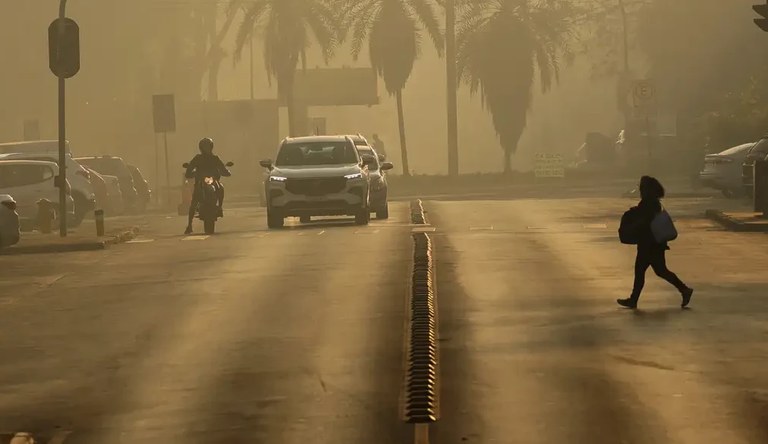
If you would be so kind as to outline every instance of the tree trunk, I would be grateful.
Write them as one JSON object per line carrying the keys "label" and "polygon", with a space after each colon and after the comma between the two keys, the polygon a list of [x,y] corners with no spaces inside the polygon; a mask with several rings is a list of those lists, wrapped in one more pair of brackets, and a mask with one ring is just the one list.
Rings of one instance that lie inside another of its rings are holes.
{"label": "tree trunk", "polygon": [[283,91],[286,101],[288,120],[288,132],[290,137],[294,137],[297,136],[296,129],[297,131],[296,122],[296,110],[294,96],[294,84],[293,79],[286,75],[285,78],[280,81],[283,84],[278,85],[278,89]]}
{"label": "tree trunk", "polygon": [[446,64],[447,86],[447,130],[448,152],[448,176],[455,177],[459,175],[458,125],[457,94],[458,85],[457,70],[455,26],[455,0],[448,0],[445,2],[446,12]]}
{"label": "tree trunk", "polygon": [[512,157],[513,151],[512,149],[504,149],[504,174],[507,175],[511,174],[512,171],[511,164]]}
{"label": "tree trunk", "polygon": [[404,117],[402,99],[402,90],[398,90],[396,93],[397,110],[401,152],[401,157],[403,172],[404,177],[410,177],[410,171],[409,167],[406,140],[404,121]]}

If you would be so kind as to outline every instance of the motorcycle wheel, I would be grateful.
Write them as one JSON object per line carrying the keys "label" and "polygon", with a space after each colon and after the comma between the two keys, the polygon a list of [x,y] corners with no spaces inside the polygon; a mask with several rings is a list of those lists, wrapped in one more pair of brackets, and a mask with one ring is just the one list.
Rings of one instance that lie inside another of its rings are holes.
{"label": "motorcycle wheel", "polygon": [[215,220],[213,219],[207,219],[205,220],[204,221],[204,230],[205,234],[209,235],[214,234],[215,230]]}

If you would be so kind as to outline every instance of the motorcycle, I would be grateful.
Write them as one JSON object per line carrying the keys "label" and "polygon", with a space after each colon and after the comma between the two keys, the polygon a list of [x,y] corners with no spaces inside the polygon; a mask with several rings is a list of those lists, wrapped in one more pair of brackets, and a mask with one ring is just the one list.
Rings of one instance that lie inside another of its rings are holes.
{"label": "motorcycle", "polygon": [[[196,217],[203,221],[204,227],[204,233],[208,235],[214,234],[216,221],[219,217],[219,207],[218,196],[216,190],[216,180],[212,177],[206,177],[199,183],[200,191],[200,198],[196,210]],[[235,164],[229,161],[225,167],[230,167]],[[189,164],[185,163],[181,166],[188,168]],[[191,179],[193,184],[195,179]]]}

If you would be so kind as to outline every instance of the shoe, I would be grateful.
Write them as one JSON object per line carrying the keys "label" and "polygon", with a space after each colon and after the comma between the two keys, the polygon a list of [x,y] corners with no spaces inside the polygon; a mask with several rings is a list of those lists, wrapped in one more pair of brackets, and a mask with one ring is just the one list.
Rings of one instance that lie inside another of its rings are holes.
{"label": "shoe", "polygon": [[185,230],[184,234],[188,235],[193,233],[193,230],[191,226],[187,226],[186,230]]}
{"label": "shoe", "polygon": [[625,298],[627,299],[617,299],[617,302],[620,306],[631,309],[635,309],[637,306],[637,301],[634,300],[630,298]]}
{"label": "shoe", "polygon": [[682,302],[681,307],[684,308],[688,306],[689,304],[694,291],[692,288],[687,288],[682,294]]}

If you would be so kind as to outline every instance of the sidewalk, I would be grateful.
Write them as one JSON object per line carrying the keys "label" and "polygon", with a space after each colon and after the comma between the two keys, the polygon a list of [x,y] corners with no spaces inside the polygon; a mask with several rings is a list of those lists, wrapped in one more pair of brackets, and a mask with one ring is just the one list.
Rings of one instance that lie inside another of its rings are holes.
{"label": "sidewalk", "polygon": [[725,228],[732,231],[743,232],[768,232],[768,218],[764,218],[761,213],[732,211],[726,211],[710,209],[705,212],[706,216],[710,219],[718,223]]}
{"label": "sidewalk", "polygon": [[80,227],[70,230],[66,238],[60,237],[58,230],[49,234],[45,234],[37,232],[21,232],[21,239],[18,244],[0,250],[0,256],[5,255],[37,254],[103,250],[109,245],[125,242],[134,238],[139,230],[139,226],[123,223],[118,226],[113,224],[113,229],[109,228],[111,221],[107,220],[106,236],[98,237],[96,233],[94,221],[85,221]]}

